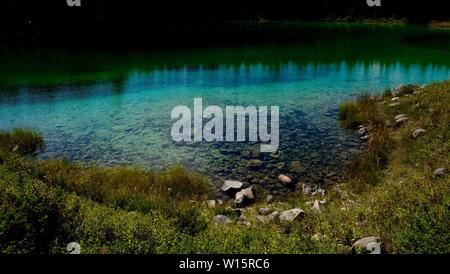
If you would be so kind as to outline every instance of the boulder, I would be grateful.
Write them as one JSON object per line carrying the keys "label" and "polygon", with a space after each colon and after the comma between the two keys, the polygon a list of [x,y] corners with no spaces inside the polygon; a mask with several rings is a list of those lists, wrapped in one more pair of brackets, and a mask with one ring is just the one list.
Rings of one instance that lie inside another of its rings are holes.
{"label": "boulder", "polygon": [[371,236],[373,237],[367,237],[360,239],[353,244],[352,247],[353,252],[356,252],[358,248],[359,249],[365,252],[367,252],[371,254],[381,254],[381,242],[379,237],[375,237]]}
{"label": "boulder", "polygon": [[250,201],[254,200],[254,198],[253,193],[251,188],[245,188],[247,189],[243,189],[235,194],[235,205],[238,207],[244,205],[244,203]]}
{"label": "boulder", "polygon": [[232,191],[236,191],[242,188],[243,184],[242,182],[233,180],[226,180],[221,188],[221,190],[225,192]]}
{"label": "boulder", "polygon": [[304,216],[304,211],[299,208],[295,208],[293,209],[287,210],[282,212],[279,217],[280,221],[287,222],[292,222],[298,218]]}
{"label": "boulder", "polygon": [[401,96],[403,96],[407,94],[412,94],[418,87],[417,85],[413,85],[409,84],[410,85],[400,85],[392,91],[392,96],[396,97]]}
{"label": "boulder", "polygon": [[414,139],[418,137],[422,134],[426,132],[427,131],[421,128],[417,129],[412,133],[412,138],[414,138]]}

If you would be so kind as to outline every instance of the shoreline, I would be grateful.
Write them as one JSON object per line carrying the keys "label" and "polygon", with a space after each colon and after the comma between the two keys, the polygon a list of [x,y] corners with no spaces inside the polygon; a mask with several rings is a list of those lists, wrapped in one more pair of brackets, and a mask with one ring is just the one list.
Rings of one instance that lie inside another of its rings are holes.
{"label": "shoreline", "polygon": [[[177,168],[159,172],[144,171],[131,167],[105,168],[56,160],[33,160],[26,155],[42,145],[42,138],[26,132],[0,136],[0,193],[14,199],[1,199],[0,208],[9,208],[14,214],[10,215],[12,226],[3,227],[5,235],[11,235],[17,227],[28,227],[28,242],[34,243],[43,233],[53,239],[57,234],[62,242],[71,241],[81,242],[83,253],[260,253],[357,253],[376,252],[368,248],[369,244],[384,253],[449,253],[450,232],[446,221],[450,180],[448,175],[449,159],[444,156],[449,147],[449,113],[445,111],[450,105],[450,81],[421,86],[404,85],[378,96],[361,96],[358,100],[341,105],[340,114],[342,126],[358,131],[367,140],[367,146],[346,181],[327,190],[303,184],[298,191],[281,198],[263,194],[235,182],[229,182],[222,188],[231,197],[230,201],[212,200],[210,191],[202,176]],[[44,213],[51,217],[39,232],[14,216],[22,213],[31,218]],[[65,245],[57,244],[52,240],[43,246],[32,246],[27,252],[64,253]],[[22,247],[13,241],[5,244],[10,253]],[[279,182],[287,187],[293,183],[293,179],[278,176]],[[24,201],[23,189],[38,189]],[[37,211],[24,211],[23,203],[30,203]],[[54,221],[65,225],[53,227]],[[129,229],[137,233],[126,234]]]}

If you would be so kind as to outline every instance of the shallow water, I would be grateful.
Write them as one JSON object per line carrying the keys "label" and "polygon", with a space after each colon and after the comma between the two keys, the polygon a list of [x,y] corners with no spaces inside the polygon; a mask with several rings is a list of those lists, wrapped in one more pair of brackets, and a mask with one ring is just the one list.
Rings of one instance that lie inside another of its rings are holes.
{"label": "shallow water", "polygon": [[[342,30],[339,35],[321,28],[320,35],[311,40],[281,45],[250,46],[230,48],[144,53],[69,53],[62,51],[4,51],[2,55],[0,84],[0,129],[27,127],[43,132],[47,146],[37,155],[42,158],[64,157],[107,165],[130,164],[159,169],[169,165],[181,164],[210,176],[212,182],[219,186],[225,178],[243,180],[249,183],[259,184],[276,194],[285,190],[276,181],[276,176],[281,172],[291,175],[294,179],[316,183],[325,183],[342,179],[344,167],[360,152],[362,144],[354,132],[342,130],[337,123],[337,105],[362,93],[378,93],[403,83],[423,84],[448,79],[450,75],[449,37],[447,33],[439,33],[437,42],[432,43],[429,31],[410,28]],[[203,105],[280,106],[280,148],[276,155],[260,154],[253,143],[206,143],[190,144],[173,142],[170,135],[172,122],[170,115],[172,108],[178,105],[192,106],[194,97],[203,97]],[[246,166],[251,158],[263,159],[263,167],[251,169]]]}

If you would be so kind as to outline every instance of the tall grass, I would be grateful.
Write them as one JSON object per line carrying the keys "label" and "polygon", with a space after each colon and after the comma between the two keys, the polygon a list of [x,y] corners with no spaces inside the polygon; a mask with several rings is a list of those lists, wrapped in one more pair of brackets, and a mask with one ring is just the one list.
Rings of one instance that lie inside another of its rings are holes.
{"label": "tall grass", "polygon": [[27,129],[17,129],[12,130],[11,132],[5,131],[0,131],[0,152],[4,153],[13,151],[18,153],[27,154],[33,153],[44,145],[44,141],[42,135],[31,130]]}

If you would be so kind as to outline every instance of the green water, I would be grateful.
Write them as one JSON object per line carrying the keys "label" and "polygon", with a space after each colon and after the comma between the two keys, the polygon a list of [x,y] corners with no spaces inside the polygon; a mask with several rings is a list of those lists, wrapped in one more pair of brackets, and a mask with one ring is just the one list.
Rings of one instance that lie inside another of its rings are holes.
{"label": "green water", "polygon": [[[28,127],[44,133],[47,146],[37,154],[42,158],[66,157],[72,160],[94,162],[103,165],[133,164],[157,169],[174,164],[181,164],[210,176],[212,182],[219,186],[224,179],[238,179],[263,186],[276,194],[285,190],[275,180],[279,173],[289,174],[297,180],[324,183],[341,179],[344,169],[359,152],[362,146],[357,134],[340,129],[336,120],[338,103],[364,93],[378,93],[403,83],[425,84],[450,78],[450,34],[411,27],[386,27],[335,25],[309,25],[298,29],[299,41],[280,45],[252,45],[228,48],[141,52],[88,52],[56,50],[32,50],[4,49],[0,54],[0,129],[10,129],[16,127]],[[172,122],[170,115],[172,108],[180,104],[192,106],[194,97],[203,97],[203,105],[280,106],[280,142],[279,155],[258,154],[254,143],[207,143],[189,144],[173,142],[170,135]],[[246,167],[250,158],[259,158],[265,163],[255,171]]]}

